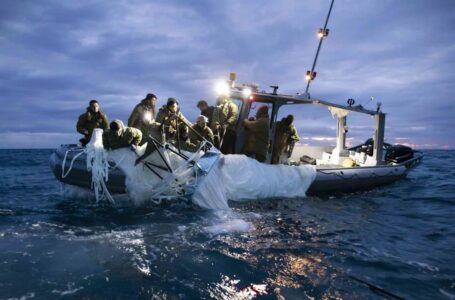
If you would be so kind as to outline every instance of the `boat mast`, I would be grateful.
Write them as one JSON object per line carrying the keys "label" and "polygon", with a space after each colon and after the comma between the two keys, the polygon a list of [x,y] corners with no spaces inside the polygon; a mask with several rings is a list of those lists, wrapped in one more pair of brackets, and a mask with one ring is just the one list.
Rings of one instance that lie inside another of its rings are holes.
{"label": "boat mast", "polygon": [[314,71],[315,69],[318,57],[321,47],[323,41],[326,36],[328,36],[329,28],[328,30],[327,26],[331,12],[334,2],[334,0],[332,0],[331,3],[327,17],[324,26],[324,28],[321,28],[318,33],[318,37],[320,38],[319,43],[315,57],[313,63],[311,71],[307,71],[306,76],[307,82],[308,80],[307,86],[305,92],[308,95],[310,84],[312,80],[316,77],[316,72]]}

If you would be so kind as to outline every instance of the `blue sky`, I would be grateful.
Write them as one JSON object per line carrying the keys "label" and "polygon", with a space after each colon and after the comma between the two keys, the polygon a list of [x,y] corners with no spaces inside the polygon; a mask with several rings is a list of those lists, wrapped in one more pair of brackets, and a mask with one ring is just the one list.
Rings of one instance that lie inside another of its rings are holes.
{"label": "blue sky", "polygon": [[[214,102],[214,83],[235,70],[240,81],[258,83],[263,90],[277,83],[280,92],[292,95],[305,89],[304,72],[310,68],[317,46],[316,30],[323,25],[331,0],[241,1],[56,1],[20,1],[0,0],[0,148],[49,148],[79,140],[75,125],[78,115],[85,111],[89,99],[98,99],[111,120],[115,118],[126,120],[132,109],[148,92],[158,94],[158,105],[163,105],[169,96],[180,100],[182,110],[191,121],[197,116],[196,102],[199,98]],[[387,116],[386,140],[392,143],[406,143],[421,148],[455,148],[455,98],[455,1],[336,0],[329,24],[330,34],[323,46],[317,67],[318,75],[310,90],[312,97],[344,104],[349,97],[374,109],[376,101],[381,101]],[[303,143],[334,142],[329,138],[335,135],[335,124],[326,111],[310,112],[293,111]],[[349,142],[354,144],[369,136],[372,122],[369,118],[350,122]],[[372,95],[375,101],[367,103]]]}

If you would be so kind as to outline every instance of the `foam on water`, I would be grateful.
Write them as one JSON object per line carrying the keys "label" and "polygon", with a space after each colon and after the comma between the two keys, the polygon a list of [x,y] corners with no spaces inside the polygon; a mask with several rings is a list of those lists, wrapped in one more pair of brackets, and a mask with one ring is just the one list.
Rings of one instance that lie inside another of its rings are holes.
{"label": "foam on water", "polygon": [[79,199],[90,200],[95,200],[95,196],[92,190],[72,185],[65,184],[61,184],[61,194],[62,194],[64,198],[71,199]]}
{"label": "foam on water", "polygon": [[[81,205],[62,200],[47,163],[51,150],[4,150],[0,155],[1,166],[0,241],[0,299],[28,297],[50,299],[58,297],[82,298],[127,298],[131,295],[142,298],[193,299],[213,298],[222,299],[246,299],[255,292],[264,290],[264,298],[289,299],[321,298],[374,299],[382,297],[364,284],[349,277],[354,276],[406,299],[455,299],[453,244],[454,240],[453,211],[453,188],[455,152],[428,151],[426,160],[402,182],[371,191],[332,197],[311,197],[304,199],[238,202],[230,202],[232,210],[196,210],[164,205],[152,209],[144,208],[122,209]],[[231,228],[234,232],[213,234],[216,224]],[[41,163],[32,168],[29,163],[29,156]],[[240,229],[248,222],[252,229],[245,234]]]}
{"label": "foam on water", "polygon": [[226,221],[222,223],[206,227],[206,231],[212,234],[216,234],[235,233],[242,233],[251,231],[254,228],[252,224],[243,220],[239,219],[235,219],[227,221]]}
{"label": "foam on water", "polygon": [[253,223],[243,220],[239,214],[231,210],[218,210],[214,211],[210,219],[210,225],[204,226],[202,230],[212,235],[226,234],[233,233],[244,233],[252,231],[255,229]]}

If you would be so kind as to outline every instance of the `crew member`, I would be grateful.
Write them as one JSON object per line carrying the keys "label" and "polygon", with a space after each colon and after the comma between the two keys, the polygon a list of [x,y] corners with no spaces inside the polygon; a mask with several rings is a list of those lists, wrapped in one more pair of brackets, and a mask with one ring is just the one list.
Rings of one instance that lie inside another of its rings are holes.
{"label": "crew member", "polygon": [[208,103],[204,100],[200,100],[197,104],[197,106],[200,110],[202,116],[204,116],[208,119],[207,124],[210,128],[213,118],[213,116],[215,108],[214,106],[209,106]]}
{"label": "crew member", "polygon": [[293,123],[294,119],[294,116],[292,115],[288,115],[287,118],[288,118],[290,123],[289,130],[289,138],[288,136],[286,151],[289,158],[292,154],[295,144],[295,143],[299,141],[299,137],[298,132],[296,128]]}
{"label": "crew member", "polygon": [[[188,130],[188,126],[193,126],[184,116],[179,109],[177,100],[174,98],[168,98],[167,104],[162,107],[159,111],[157,115],[156,120],[160,125],[160,132],[165,134],[165,140],[174,144],[176,142],[181,129],[187,132]],[[180,123],[187,125],[182,128],[178,128]]]}
{"label": "crew member", "polygon": [[212,130],[214,131],[215,135],[219,137],[219,139],[216,146],[219,147],[222,153],[226,154],[235,153],[235,142],[236,138],[235,127],[238,117],[238,108],[236,104],[231,101],[228,97],[224,96],[220,96],[217,101],[221,104],[215,109],[213,117],[212,126]]}
{"label": "crew member", "polygon": [[283,153],[287,153],[289,158],[292,152],[295,142],[299,141],[299,137],[296,129],[293,123],[294,119],[293,115],[289,115],[276,124],[276,129],[272,159],[272,164],[279,164],[280,158]]}
{"label": "crew member", "polygon": [[84,137],[80,139],[81,144],[84,146],[90,141],[92,133],[95,128],[107,129],[109,124],[108,119],[105,113],[101,112],[99,104],[97,100],[91,100],[88,107],[86,112],[80,115],[76,127],[78,132],[84,135]]}
{"label": "crew member", "polygon": [[131,114],[128,120],[128,126],[137,128],[141,131],[144,137],[142,143],[148,142],[149,135],[154,133],[154,128],[155,130],[158,126],[155,120],[156,116],[156,101],[157,97],[153,94],[147,94],[145,98],[140,103],[136,105]]}
{"label": "crew member", "polygon": [[142,133],[139,129],[132,127],[125,127],[121,120],[115,120],[110,123],[109,129],[108,129],[103,132],[103,145],[105,149],[112,149],[112,150],[131,146],[135,146],[139,145],[142,139]]}
{"label": "crew member", "polygon": [[260,162],[265,162],[269,145],[269,121],[268,108],[265,104],[258,109],[256,114],[256,118],[246,119],[244,121],[244,125],[247,133],[244,147],[243,152],[248,156],[253,157]]}
{"label": "crew member", "polygon": [[213,145],[214,143],[214,136],[212,131],[208,126],[208,120],[206,116],[202,115],[199,115],[196,122],[197,123],[192,126],[192,130],[189,131],[189,137],[191,142],[196,145],[200,145],[204,138],[205,139]]}

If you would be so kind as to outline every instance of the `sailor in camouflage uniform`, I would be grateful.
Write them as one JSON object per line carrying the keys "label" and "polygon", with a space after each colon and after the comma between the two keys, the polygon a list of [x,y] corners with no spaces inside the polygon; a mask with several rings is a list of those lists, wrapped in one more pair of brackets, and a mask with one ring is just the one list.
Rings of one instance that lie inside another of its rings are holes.
{"label": "sailor in camouflage uniform", "polygon": [[107,129],[109,125],[108,120],[106,114],[100,111],[99,104],[97,100],[91,100],[89,103],[89,107],[87,107],[87,111],[79,116],[76,128],[78,132],[84,135],[84,138],[80,139],[81,144],[84,146],[90,141],[92,133],[95,128]]}
{"label": "sailor in camouflage uniform", "polygon": [[269,148],[269,127],[270,121],[268,113],[268,108],[265,104],[258,109],[256,114],[256,118],[245,119],[243,123],[247,133],[244,148],[242,152],[248,156],[253,157],[260,162],[265,162],[267,157],[267,152]]}
{"label": "sailor in camouflage uniform", "polygon": [[216,136],[219,136],[219,140],[216,146],[219,146],[222,153],[226,154],[235,153],[235,142],[236,138],[235,127],[237,122],[238,116],[238,108],[236,104],[231,101],[232,100],[225,96],[220,96],[218,99],[219,106],[214,111],[212,124],[212,129]]}
{"label": "sailor in camouflage uniform", "polygon": [[[137,128],[141,131],[143,135],[143,139],[142,144],[148,141],[149,135],[156,132],[159,125],[155,120],[156,116],[156,111],[155,106],[157,97],[153,94],[147,94],[145,99],[143,99],[140,103],[136,105],[131,114],[128,120],[128,126]],[[157,138],[160,136],[155,136],[153,137]]]}
{"label": "sailor in camouflage uniform", "polygon": [[112,149],[112,150],[126,147],[135,146],[139,145],[142,139],[142,133],[139,129],[131,127],[125,127],[121,120],[115,120],[110,123],[110,128],[103,132],[103,145],[105,149]]}
{"label": "sailor in camouflage uniform", "polygon": [[203,115],[201,115],[197,118],[197,122],[192,127],[193,130],[189,130],[189,137],[191,142],[196,145],[201,145],[199,144],[203,141],[203,137],[205,139],[213,145],[214,143],[214,136],[212,131],[208,126],[208,118]]}
{"label": "sailor in camouflage uniform", "polygon": [[[164,133],[165,141],[175,144],[178,138],[179,130],[180,128],[188,133],[188,126],[193,126],[184,116],[179,109],[177,100],[174,98],[169,98],[166,105],[161,108],[158,113],[156,118],[156,122],[160,123],[160,128],[161,133]],[[179,128],[180,123],[186,124],[186,126]]]}
{"label": "sailor in camouflage uniform", "polygon": [[288,115],[287,117],[282,119],[281,121],[276,123],[276,129],[272,159],[272,164],[279,164],[280,156],[284,153],[288,153],[289,158],[292,152],[295,142],[299,141],[299,137],[296,129],[293,123],[294,118],[293,115]]}

